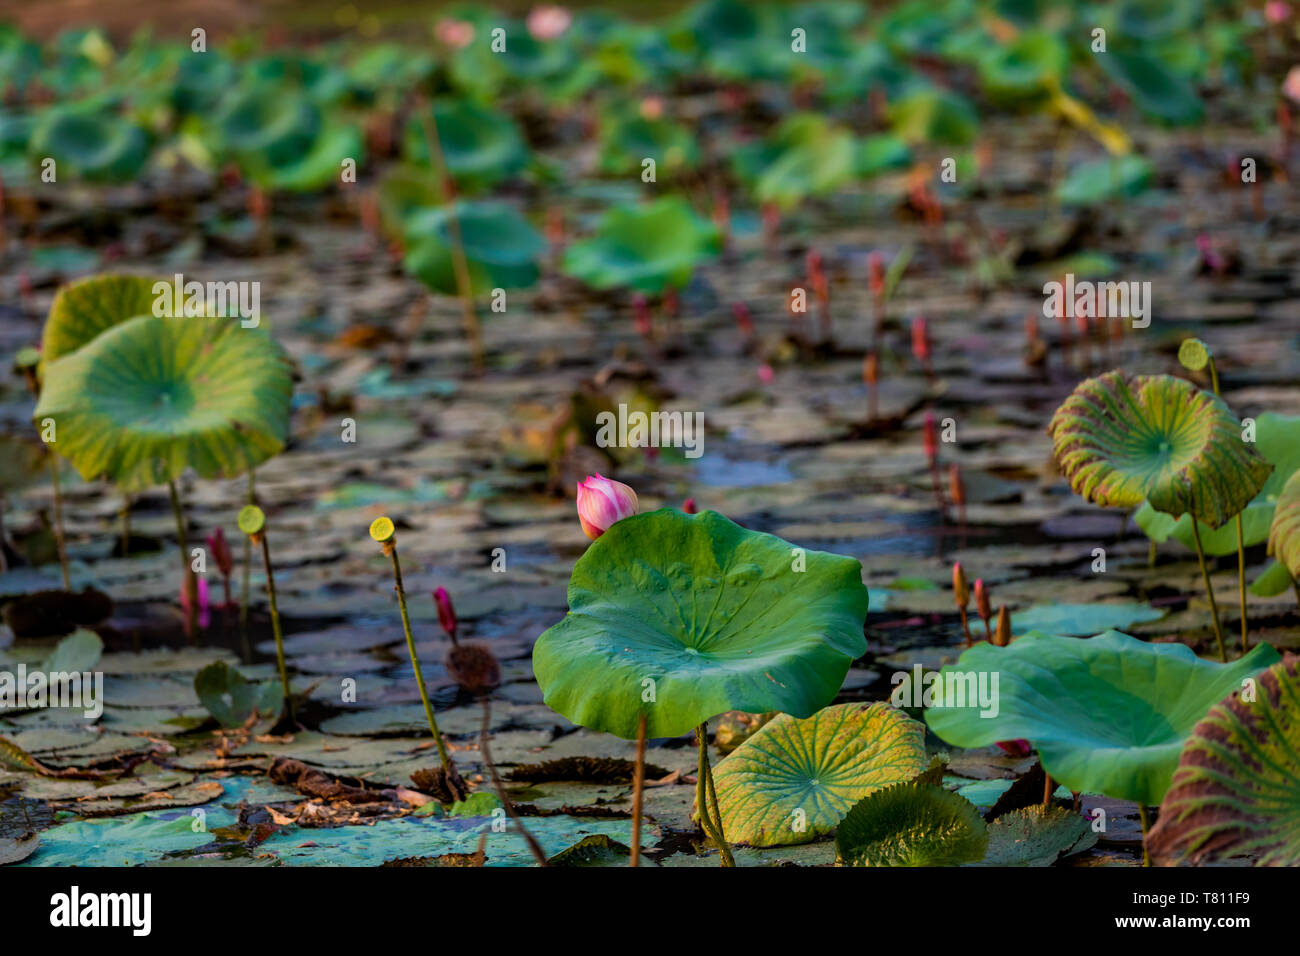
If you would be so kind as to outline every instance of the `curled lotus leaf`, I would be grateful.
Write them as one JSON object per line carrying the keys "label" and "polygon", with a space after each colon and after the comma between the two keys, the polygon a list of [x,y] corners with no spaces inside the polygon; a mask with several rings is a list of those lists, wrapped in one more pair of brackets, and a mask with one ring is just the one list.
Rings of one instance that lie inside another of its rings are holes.
{"label": "curled lotus leaf", "polygon": [[1003,814],[989,824],[989,847],[984,859],[977,865],[1042,867],[1051,865],[1059,859],[1091,848],[1098,841],[1098,834],[1092,830],[1089,820],[1072,810],[1053,805],[1036,804]]}
{"label": "curled lotus leaf", "polygon": [[1048,430],[1053,440],[1055,459],[1076,494],[1103,507],[1136,507],[1146,500],[1157,510],[1175,516],[1190,514],[1212,528],[1218,528],[1243,509],[1260,491],[1274,467],[1242,439],[1242,426],[1221,399],[1171,375],[1135,376],[1114,370],[1081,383],[1054,414]]}
{"label": "curled lotus leaf", "polygon": [[1300,865],[1300,657],[1290,655],[1260,675],[1250,696],[1239,690],[1215,705],[1194,729],[1183,750],[1170,787],[1148,839],[1148,849],[1156,863],[1190,862],[1197,865],[1248,856],[1259,865]]}
{"label": "curled lotus leaf", "polygon": [[1289,571],[1292,578],[1300,577],[1300,472],[1295,472],[1283,487],[1277,499],[1268,539],[1268,553],[1273,556]]}
{"label": "curled lotus leaf", "polygon": [[[933,687],[933,702],[926,700],[925,720],[937,736],[955,747],[985,747],[1004,740],[1027,739],[1039,751],[1044,770],[1066,788],[1157,806],[1166,792],[1185,741],[1195,725],[1218,700],[1279,658],[1268,644],[1260,644],[1241,659],[1225,664],[1203,660],[1184,644],[1150,644],[1113,630],[1087,640],[1030,633],[1001,648],[985,642],[965,651],[955,665],[941,669]],[[980,701],[967,692],[970,674],[983,681],[990,698]]]}
{"label": "curled lotus leaf", "polygon": [[917,781],[892,786],[872,793],[851,808],[837,829],[836,840],[837,859],[843,866],[946,866],[977,862],[984,858],[989,842],[988,828],[974,805],[960,795],[928,783]]}
{"label": "curled lotus leaf", "polygon": [[53,300],[42,334],[42,357],[45,362],[51,362],[83,346],[107,329],[138,315],[151,314],[157,297],[154,291],[155,278],[120,274],[101,274],[73,281],[61,287]]}
{"label": "curled lotus leaf", "polygon": [[548,706],[578,724],[629,739],[636,736],[639,715],[645,714],[649,737],[675,737],[730,709],[758,713],[775,710],[805,718],[833,700],[852,661],[865,652],[864,625],[868,600],[857,559],[811,550],[802,551],[802,570],[794,570],[795,547],[775,536],[747,530],[711,510],[692,515],[666,508],[621,519],[594,541],[574,566],[568,589],[569,613],[539,637],[533,652],[534,672]]}
{"label": "curled lotus leaf", "polygon": [[927,768],[923,724],[884,702],[848,703],[828,707],[803,720],[784,714],[777,716],[721,762],[713,772],[724,832],[733,843],[761,846],[806,843],[832,831],[853,805],[873,791],[912,780]]}
{"label": "curled lotus leaf", "polygon": [[176,479],[190,466],[203,477],[236,476],[279,452],[287,438],[292,385],[288,360],[278,345],[262,330],[242,328],[238,319],[192,317],[163,318],[143,314],[103,332],[84,347],[46,366],[44,387],[34,416],[37,421],[52,417],[57,427],[55,449],[71,461],[85,480],[104,475],[126,490],[137,490]]}

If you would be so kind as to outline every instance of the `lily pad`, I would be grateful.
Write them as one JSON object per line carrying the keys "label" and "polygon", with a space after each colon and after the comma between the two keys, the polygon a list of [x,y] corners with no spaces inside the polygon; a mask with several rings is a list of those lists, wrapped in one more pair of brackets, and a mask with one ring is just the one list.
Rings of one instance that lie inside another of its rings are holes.
{"label": "lily pad", "polygon": [[1195,727],[1185,747],[1147,845],[1154,861],[1165,863],[1187,861],[1198,865],[1248,855],[1257,865],[1300,866],[1300,657],[1291,655],[1259,676],[1255,700],[1246,700],[1237,692],[1217,703]]}
{"label": "lily pad", "polygon": [[797,548],[774,536],[745,530],[712,510],[689,516],[673,508],[622,518],[596,539],[575,565],[568,589],[569,614],[537,640],[533,656],[534,671],[547,705],[580,725],[630,739],[637,734],[638,715],[645,714],[649,737],[676,737],[714,716],[733,709],[756,713],[775,710],[807,718],[835,697],[853,660],[865,652],[864,626],[868,597],[856,559]]}
{"label": "lily pad", "polygon": [[871,792],[913,779],[927,768],[923,724],[881,701],[872,704],[850,703],[828,707],[803,720],[781,713],[717,765],[714,776],[724,832],[731,842],[759,846],[805,843],[831,832],[852,806]]}
{"label": "lily pad", "polygon": [[[521,170],[528,162],[528,152],[521,135],[513,120],[505,114],[462,100],[446,100],[434,103],[433,110],[439,144],[448,173],[461,184],[489,186]],[[404,150],[409,159],[422,164],[429,164],[428,132],[424,116],[414,115],[409,121],[405,133]]]}
{"label": "lily pad", "polygon": [[1153,165],[1147,160],[1137,154],[1103,159],[1085,163],[1073,169],[1057,188],[1055,197],[1063,203],[1074,206],[1088,206],[1139,195],[1147,188],[1154,174]]}
{"label": "lily pad", "polygon": [[84,672],[92,670],[99,661],[104,647],[103,641],[95,632],[79,628],[59,641],[51,655],[42,663],[41,668],[46,674]]}
{"label": "lily pad", "polygon": [[127,490],[137,490],[178,478],[189,466],[205,477],[236,476],[279,452],[287,438],[291,383],[287,358],[273,340],[258,330],[244,329],[236,319],[162,318],[144,314],[112,328],[87,345],[49,365],[35,419],[53,418],[57,426],[57,451],[71,461],[85,480],[105,475]]}
{"label": "lily pad", "polygon": [[114,183],[130,182],[140,174],[149,158],[149,141],[145,131],[126,117],[114,114],[109,108],[75,104],[50,108],[37,120],[29,142],[29,153],[37,162],[49,157],[55,159],[60,173],[67,172],[93,182]]}
{"label": "lily pad", "polygon": [[1178,517],[1188,512],[1214,529],[1223,525],[1260,491],[1273,467],[1241,438],[1241,424],[1219,398],[1171,375],[1133,376],[1118,370],[1083,381],[1057,410],[1049,426],[1057,461],[1076,494],[1103,507],[1134,507],[1147,500],[1158,510]]}
{"label": "lily pad", "polygon": [[447,295],[458,295],[449,220],[454,215],[468,266],[470,285],[475,297],[487,296],[495,288],[521,288],[533,285],[539,274],[537,263],[547,247],[545,241],[535,228],[508,204],[494,201],[456,203],[453,207],[428,209],[413,213],[406,219],[405,232],[409,248],[404,264],[407,271],[416,276],[432,290]]}
{"label": "lily pad", "polygon": [[139,315],[152,314],[156,296],[153,289],[156,280],[147,277],[116,274],[101,274],[80,279],[62,286],[54,298],[42,334],[42,360],[48,363],[85,345],[107,329]]}
{"label": "lily pad", "polygon": [[771,202],[788,209],[807,197],[828,194],[849,180],[853,174],[857,157],[854,137],[848,130],[834,126],[818,114],[797,114],[786,119],[766,142],[739,148],[734,155],[734,162],[740,175],[750,181],[760,202]]}
{"label": "lily pad", "polygon": [[1167,612],[1144,603],[1127,603],[1123,604],[1056,604],[1035,606],[1012,614],[1013,635],[1034,631],[1065,636],[1082,636],[1129,627],[1133,624],[1150,622],[1164,617]]}
{"label": "lily pad", "polygon": [[687,283],[698,265],[716,254],[720,246],[717,229],[697,216],[685,199],[669,196],[642,206],[616,208],[607,213],[599,222],[595,236],[575,243],[566,250],[563,264],[566,273],[598,289],[625,288],[655,294],[669,287],[680,288]]}
{"label": "lily pad", "polygon": [[1262,643],[1240,660],[1225,665],[1203,660],[1183,644],[1150,644],[1113,630],[1087,640],[1030,633],[1003,648],[982,642],[964,652],[956,665],[940,670],[941,682],[960,674],[989,675],[989,683],[997,679],[993,712],[967,700],[943,700],[925,710],[925,719],[936,735],[955,747],[986,747],[1001,740],[1028,739],[1039,752],[1045,771],[1067,788],[1157,806],[1168,787],[1186,737],[1212,705],[1250,676],[1279,659],[1272,647]]}
{"label": "lily pad", "polygon": [[1098,834],[1092,830],[1089,820],[1082,815],[1061,807],[1039,804],[1004,814],[988,825],[989,843],[986,855],[977,865],[1043,867],[1052,865],[1059,859],[1091,848],[1098,841]]}
{"label": "lily pad", "polygon": [[930,784],[915,782],[896,785],[869,795],[852,807],[839,826],[835,839],[838,863],[851,866],[945,866],[977,862],[984,857],[989,842],[988,829],[975,806],[957,794]]}
{"label": "lily pad", "polygon": [[945,145],[962,146],[971,144],[978,131],[978,117],[971,103],[961,95],[946,90],[919,88],[907,94],[890,105],[889,118],[894,132],[909,143],[915,145]]}
{"label": "lily pad", "polygon": [[224,727],[236,727],[244,725],[255,711],[263,717],[272,717],[279,714],[283,703],[283,690],[280,684],[274,681],[258,684],[250,682],[222,660],[206,666],[194,676],[194,689],[204,707]]}

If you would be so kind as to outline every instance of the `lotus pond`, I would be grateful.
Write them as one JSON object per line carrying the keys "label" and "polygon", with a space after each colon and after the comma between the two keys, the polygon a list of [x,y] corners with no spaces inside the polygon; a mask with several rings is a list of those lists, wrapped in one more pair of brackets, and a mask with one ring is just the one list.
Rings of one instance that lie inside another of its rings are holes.
{"label": "lotus pond", "polygon": [[653,18],[610,7],[315,6],[195,22],[79,22],[30,13],[0,32],[0,866],[1253,866],[1300,865],[1300,199],[1291,184],[1293,112],[1300,107],[1300,8],[1219,0],[748,4],[707,0]]}

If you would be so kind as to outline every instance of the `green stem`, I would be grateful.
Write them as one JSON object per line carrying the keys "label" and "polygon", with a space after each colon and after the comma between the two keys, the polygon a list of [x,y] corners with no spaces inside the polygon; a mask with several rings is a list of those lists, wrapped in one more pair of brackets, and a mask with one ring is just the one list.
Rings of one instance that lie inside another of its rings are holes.
{"label": "green stem", "polygon": [[[248,632],[248,621],[250,598],[250,585],[252,554],[252,546],[251,537],[245,535],[244,548],[244,558],[242,568],[242,591],[240,607],[240,625],[241,643],[246,663],[251,663],[251,649]],[[248,504],[256,504],[254,473],[251,467],[248,472]]]}
{"label": "green stem", "polygon": [[642,815],[644,786],[647,722],[644,712],[639,714],[634,779],[632,833],[632,844],[629,865],[633,867],[639,866],[641,843]]}
{"label": "green stem", "polygon": [[183,583],[187,599],[186,623],[188,638],[193,643],[196,639],[197,591],[189,556],[185,522],[177,489],[174,480],[169,480],[168,485],[172,509],[177,528],[180,549],[182,557]]}
{"label": "green stem", "polygon": [[1194,540],[1204,584],[1210,605],[1219,654],[1221,661],[1226,663],[1226,650],[1217,607],[1217,602],[1212,589],[1207,565],[1199,531],[1199,522],[1193,517],[1192,525]]}
{"label": "green stem", "polygon": [[62,515],[62,505],[57,458],[53,450],[48,450],[53,493],[54,511],[54,531],[65,592],[71,590],[70,577],[67,558]]}
{"label": "green stem", "polygon": [[[706,834],[720,849],[720,864],[725,867],[734,867],[735,863],[729,847],[724,839],[720,825],[716,823],[710,811],[709,795],[712,791],[712,782],[708,754],[707,721],[698,725],[697,734],[699,743],[697,781],[697,804],[701,824]],[[716,805],[716,792],[713,799]]]}
{"label": "green stem", "polygon": [[441,767],[447,772],[451,769],[451,761],[436,721],[423,679],[410,624],[395,540],[388,543],[385,549],[389,552],[391,558],[401,617],[412,665],[429,726],[439,754]]}
{"label": "green stem", "polygon": [[1142,845],[1143,866],[1147,867],[1151,867],[1151,861],[1147,846],[1147,838],[1150,827],[1149,809],[1144,805],[1139,802],[1138,807],[1143,836]]}
{"label": "green stem", "polygon": [[285,701],[291,720],[296,720],[283,648],[282,628],[278,612],[277,601],[267,535],[264,529],[259,536],[268,595],[269,609],[276,648],[278,666]]}
{"label": "green stem", "polygon": [[711,767],[706,758],[705,770],[706,774],[706,785],[712,811],[715,829],[721,842],[720,847],[723,865],[733,867],[735,866],[734,858],[730,847],[726,839],[714,782]]}
{"label": "green stem", "polygon": [[480,734],[480,750],[502,805],[520,832],[539,866],[545,867],[549,865],[547,856],[535,838],[525,826],[504,786],[491,755],[489,746],[490,712],[490,697],[484,694],[480,698],[483,713]]}
{"label": "green stem", "polygon": [[1249,651],[1248,634],[1247,595],[1246,587],[1243,522],[1242,515],[1240,511],[1236,516],[1236,526],[1241,624],[1241,634],[1242,654],[1243,656]]}

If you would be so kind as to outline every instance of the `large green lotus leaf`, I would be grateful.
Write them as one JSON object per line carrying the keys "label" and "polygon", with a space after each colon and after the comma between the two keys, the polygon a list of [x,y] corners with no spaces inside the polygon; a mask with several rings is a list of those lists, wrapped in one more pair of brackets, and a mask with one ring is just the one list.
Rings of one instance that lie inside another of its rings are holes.
{"label": "large green lotus leaf", "polygon": [[926,88],[917,88],[889,106],[889,119],[894,132],[910,143],[918,145],[946,145],[963,146],[972,143],[978,131],[978,117],[970,102],[958,94],[949,91]]}
{"label": "large green lotus leaf", "polygon": [[[470,285],[475,297],[487,295],[494,288],[521,288],[533,285],[539,274],[537,262],[545,251],[546,244],[540,233],[512,207],[501,201],[458,202],[453,206],[470,275]],[[434,291],[449,295],[458,294],[446,207],[411,212],[407,217],[405,231],[408,247],[404,267]]]}
{"label": "large green lotus leaf", "polygon": [[76,280],[60,288],[53,301],[44,327],[42,339],[42,360],[48,363],[80,348],[107,329],[138,315],[152,314],[156,295],[153,290],[156,280],[148,277],[114,274],[103,274]]}
{"label": "large green lotus leaf", "polygon": [[1037,606],[1015,612],[1012,616],[1013,635],[1035,631],[1062,636],[1082,636],[1126,628],[1136,623],[1145,623],[1163,618],[1167,612],[1145,603],[1127,602],[1112,604],[1054,604]]}
{"label": "large green lotus leaf", "polygon": [[805,720],[781,713],[725,758],[713,771],[724,833],[732,843],[763,846],[805,843],[831,832],[852,806],[873,791],[912,780],[927,768],[924,725],[884,702],[850,703],[827,707]]}
{"label": "large green lotus leaf", "polygon": [[687,201],[677,196],[668,196],[645,205],[615,208],[603,216],[593,237],[571,244],[565,252],[563,271],[595,288],[605,289],[622,287],[653,294],[662,293],[667,287],[684,287],[699,264],[715,255],[720,247],[717,228],[697,216]]}
{"label": "large green lotus leaf", "polygon": [[1157,806],[1167,789],[1185,739],[1209,708],[1243,681],[1279,658],[1268,644],[1257,645],[1247,656],[1228,664],[1204,661],[1184,644],[1150,644],[1113,630],[1088,640],[1029,633],[1004,648],[983,642],[965,651],[956,664],[940,671],[944,685],[964,674],[987,675],[990,688],[996,679],[993,708],[982,708],[977,701],[939,699],[925,710],[925,720],[938,736],[956,747],[984,747],[1001,740],[1028,739],[1039,752],[1045,771],[1067,788]]}
{"label": "large green lotus leaf", "polygon": [[296,88],[265,80],[235,86],[221,99],[212,122],[211,134],[218,152],[235,159],[250,176],[268,182],[276,169],[294,166],[310,153],[320,134],[323,118],[321,110],[302,92]]}
{"label": "large green lotus leaf", "polygon": [[1292,576],[1288,568],[1280,562],[1271,561],[1264,570],[1255,578],[1248,590],[1259,597],[1275,597],[1292,587]]}
{"label": "large green lotus leaf", "polygon": [[674,737],[730,709],[758,713],[778,710],[804,719],[833,700],[852,661],[865,652],[864,626],[868,597],[858,560],[796,547],[772,535],[749,531],[711,510],[692,516],[669,508],[618,520],[590,546],[574,567],[568,590],[569,614],[539,637],[533,652],[533,669],[547,705],[578,724],[629,739],[637,734],[638,714],[645,714],[649,737]]}
{"label": "large green lotus leaf", "polygon": [[1076,166],[1056,188],[1056,198],[1064,204],[1075,206],[1088,206],[1137,196],[1146,190],[1154,174],[1154,166],[1142,156],[1128,155],[1092,161]]}
{"label": "large green lotus leaf", "polygon": [[1300,578],[1300,472],[1290,478],[1278,498],[1274,518],[1268,540],[1268,551],[1290,572],[1291,576]]}
{"label": "large green lotus leaf", "polygon": [[1009,812],[997,818],[988,827],[989,843],[987,853],[977,866],[1012,866],[1041,867],[1050,866],[1062,857],[1081,852],[1096,844],[1098,837],[1085,817],[1066,808],[1038,804]]}
{"label": "large green lotus leaf", "polygon": [[1257,495],[1274,467],[1242,439],[1242,426],[1221,399],[1181,379],[1166,375],[1132,376],[1117,370],[1083,381],[1055,412],[1048,429],[1058,464],[1077,495],[1104,507],[1135,507],[1147,499],[1155,509],[1178,517],[1188,512],[1215,529],[1223,525]]}
{"label": "large green lotus leaf", "polygon": [[917,781],[893,786],[873,793],[854,805],[841,822],[836,833],[837,862],[851,866],[947,866],[977,862],[985,856],[989,841],[988,829],[975,806],[961,796],[930,784]]}
{"label": "large green lotus leaf", "polygon": [[1166,864],[1187,860],[1197,865],[1242,856],[1253,857],[1257,865],[1300,866],[1300,657],[1291,654],[1259,676],[1253,701],[1236,692],[1223,699],[1198,723],[1183,750],[1169,790],[1147,844],[1154,861]]}
{"label": "large green lotus leaf", "polygon": [[356,126],[338,122],[327,122],[308,152],[296,161],[277,168],[270,173],[269,183],[275,189],[296,192],[312,192],[341,181],[342,163],[345,159],[353,159],[359,166],[364,160],[364,145],[361,132]]}
{"label": "large green lotus leaf", "polygon": [[[1287,416],[1265,412],[1256,419],[1256,450],[1274,467],[1260,491],[1242,512],[1244,546],[1250,547],[1264,542],[1268,539],[1278,498],[1287,482],[1300,468],[1300,416]],[[1154,509],[1146,502],[1135,515],[1135,521],[1152,540],[1163,542],[1172,536],[1190,550],[1195,547],[1190,515],[1185,515],[1177,519]],[[1207,554],[1218,556],[1236,553],[1237,547],[1236,526],[1234,521],[1213,530],[1202,523],[1199,529],[1203,548]]]}
{"label": "large green lotus leaf", "polygon": [[136,179],[149,159],[149,142],[145,131],[126,118],[113,114],[104,106],[95,109],[79,106],[51,107],[37,121],[29,142],[29,155],[38,162],[47,157],[55,159],[60,173],[70,173],[93,182],[122,183]]}
{"label": "large green lotus leaf", "polygon": [[109,329],[82,348],[48,365],[35,419],[54,418],[57,427],[55,449],[73,463],[84,479],[106,476],[127,490],[138,490],[178,478],[189,466],[205,477],[236,476],[279,452],[287,438],[292,386],[287,358],[277,344],[260,329],[242,329],[239,320],[223,318],[162,318],[143,314]]}
{"label": "large green lotus leaf", "polygon": [[[467,101],[439,101],[432,106],[439,142],[448,173],[455,179],[477,185],[491,185],[517,172],[527,164],[529,156],[524,140],[513,120],[508,116]],[[405,131],[404,150],[407,158],[422,164],[429,164],[429,133],[423,116],[411,116]]]}

